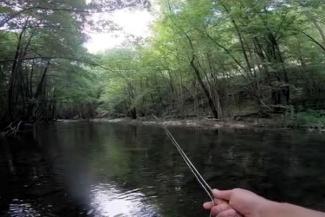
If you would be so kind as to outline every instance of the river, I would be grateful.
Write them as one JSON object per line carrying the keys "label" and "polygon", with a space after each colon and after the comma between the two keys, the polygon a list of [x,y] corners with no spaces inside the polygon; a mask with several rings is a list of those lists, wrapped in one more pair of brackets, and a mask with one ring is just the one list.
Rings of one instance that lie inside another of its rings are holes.
{"label": "river", "polygon": [[[70,122],[59,122],[38,128],[38,141],[47,158],[51,163],[51,167],[56,177],[77,203],[82,205],[89,216],[110,217],[126,217],[130,216],[149,217],[159,216],[172,217],[184,216],[189,217],[208,216],[207,212],[202,209],[202,203],[208,199],[165,134],[161,127],[155,126],[132,125],[116,123]],[[324,210],[325,206],[325,134],[311,132],[290,130],[232,129],[209,130],[177,127],[171,127],[170,130],[193,162],[211,186],[222,189],[238,187],[247,188],[274,200],[293,202],[301,205]]]}

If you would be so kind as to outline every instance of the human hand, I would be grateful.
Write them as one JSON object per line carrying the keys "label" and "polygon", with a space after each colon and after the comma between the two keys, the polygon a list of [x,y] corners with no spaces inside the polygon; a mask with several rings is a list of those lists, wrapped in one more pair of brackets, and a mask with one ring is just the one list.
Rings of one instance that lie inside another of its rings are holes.
{"label": "human hand", "polygon": [[242,215],[232,208],[227,201],[218,199],[214,199],[214,202],[207,202],[203,204],[203,207],[206,209],[210,210],[211,215],[209,216],[212,217],[242,217]]}
{"label": "human hand", "polygon": [[261,217],[264,209],[272,202],[262,197],[261,197],[254,193],[243,189],[234,189],[232,190],[227,190],[223,191],[217,190],[213,190],[213,194],[215,198],[214,204],[211,202],[207,202],[203,205],[205,209],[211,210],[211,215],[218,217],[238,217],[242,216],[247,217]]}

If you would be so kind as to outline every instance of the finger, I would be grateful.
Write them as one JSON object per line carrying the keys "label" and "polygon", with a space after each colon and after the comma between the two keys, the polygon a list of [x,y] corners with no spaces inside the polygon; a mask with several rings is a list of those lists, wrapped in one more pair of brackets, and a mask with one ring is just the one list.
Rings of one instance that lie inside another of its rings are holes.
{"label": "finger", "polygon": [[215,206],[211,208],[211,214],[213,215],[217,215],[222,212],[223,212],[227,210],[232,208],[226,203],[222,203],[222,204]]}
{"label": "finger", "polygon": [[215,197],[214,202],[214,203],[218,205],[218,204],[227,203],[228,203],[228,201],[220,199],[216,199]]}
{"label": "finger", "polygon": [[210,209],[214,206],[224,203],[228,203],[227,201],[219,199],[214,199],[214,202],[211,201],[203,203],[203,208],[206,209]]}
{"label": "finger", "polygon": [[214,203],[212,202],[206,202],[203,204],[203,208],[206,209],[211,209],[214,205]]}
{"label": "finger", "polygon": [[214,189],[212,192],[214,196],[215,197],[219,199],[221,199],[229,201],[232,193],[232,190],[225,190],[223,191]]}
{"label": "finger", "polygon": [[216,217],[236,217],[238,216],[236,211],[232,209],[228,209],[228,210],[223,211],[219,213]]}

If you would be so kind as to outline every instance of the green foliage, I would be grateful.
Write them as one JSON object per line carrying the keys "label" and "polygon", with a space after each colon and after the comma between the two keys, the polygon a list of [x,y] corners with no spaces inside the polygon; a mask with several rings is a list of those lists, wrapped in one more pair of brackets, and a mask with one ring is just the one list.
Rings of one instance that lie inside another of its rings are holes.
{"label": "green foliage", "polygon": [[[208,105],[208,95],[212,100],[213,106],[217,109],[221,117],[233,116],[237,112],[243,113],[240,108],[250,106],[254,103],[257,111],[263,111],[271,105],[292,103],[298,107],[303,100],[309,104],[308,100],[312,99],[320,106],[323,99],[315,93],[316,88],[322,93],[324,61],[324,52],[321,47],[322,31],[312,26],[323,26],[322,20],[323,16],[318,9],[325,4],[316,1],[312,4],[304,4],[299,1],[280,2],[271,0],[256,1],[248,0],[234,1],[230,0],[217,2],[189,0],[185,1],[160,1],[160,17],[153,26],[154,35],[149,44],[144,47],[133,50],[112,50],[102,56],[103,64],[109,68],[103,94],[100,99],[104,105],[103,109],[118,113],[127,113],[135,107],[142,114],[161,113],[179,115],[206,114]],[[198,76],[193,67],[197,68],[203,83],[199,84]],[[202,84],[209,92],[203,92]],[[319,66],[318,70],[313,69],[315,65]],[[194,65],[190,62],[195,57]],[[289,85],[290,89],[284,90]]]}
{"label": "green foliage", "polygon": [[[51,2],[35,0],[23,4],[18,2],[16,5],[27,10],[15,14],[7,0],[0,4],[0,26],[6,26],[0,32],[0,66],[1,104],[8,104],[10,84],[13,88],[15,114],[24,113],[30,110],[27,105],[35,102],[34,111],[41,104],[45,108],[51,107],[55,104],[58,117],[81,117],[94,116],[98,113],[111,115],[118,114],[129,115],[133,117],[154,114],[181,116],[210,116],[226,118],[254,111],[261,113],[276,112],[276,108],[287,108],[291,106],[300,112],[309,109],[324,109],[325,63],[324,2],[317,0],[310,1],[292,0],[285,1],[269,0],[222,0],[218,1],[194,0],[159,1],[159,17],[152,27],[154,35],[146,44],[128,48],[114,49],[95,56],[88,54],[81,44],[86,40],[82,30],[88,23],[86,13],[77,13],[84,10],[105,10],[92,4],[87,5],[82,0]],[[301,122],[313,122],[317,120],[313,115],[298,112],[296,121]],[[40,82],[47,65],[49,68],[44,83]],[[110,10],[127,5],[112,4]],[[22,94],[19,87],[31,83],[31,87],[25,86]],[[98,1],[99,5],[104,6],[106,1]],[[38,88],[42,94],[36,94]],[[38,7],[44,8],[40,10],[34,10]],[[19,55],[17,60],[17,46]],[[9,81],[14,78],[14,83]]]}
{"label": "green foliage", "polygon": [[304,112],[299,112],[295,114],[293,119],[291,119],[292,126],[297,127],[319,128],[324,128],[325,126],[325,116],[324,112],[317,111],[313,110],[309,110]]}
{"label": "green foliage", "polygon": [[[92,80],[85,76],[89,71],[85,70],[85,66],[78,66],[79,62],[83,60],[87,55],[86,51],[82,46],[84,39],[82,31],[83,23],[79,21],[83,19],[84,15],[73,12],[75,9],[82,10],[87,6],[84,1],[80,0],[57,2],[48,2],[33,0],[34,1],[12,3],[5,1],[0,3],[0,8],[5,10],[1,10],[0,17],[0,39],[0,48],[1,98],[1,104],[0,108],[2,112],[1,119],[4,119],[3,123],[11,121],[43,119],[52,119],[55,114],[55,103],[63,99],[68,99],[71,101],[88,101],[94,94],[90,91],[84,91],[90,89]],[[75,87],[63,88],[68,81]],[[14,8],[14,10],[7,10]]]}

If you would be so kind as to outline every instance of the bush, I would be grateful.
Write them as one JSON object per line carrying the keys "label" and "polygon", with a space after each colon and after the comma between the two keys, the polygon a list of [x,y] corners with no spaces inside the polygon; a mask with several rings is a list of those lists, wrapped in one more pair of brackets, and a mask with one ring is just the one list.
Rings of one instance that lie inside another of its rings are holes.
{"label": "bush", "polygon": [[325,127],[325,112],[323,111],[308,110],[308,111],[296,113],[295,118],[296,125],[300,126],[313,127]]}

